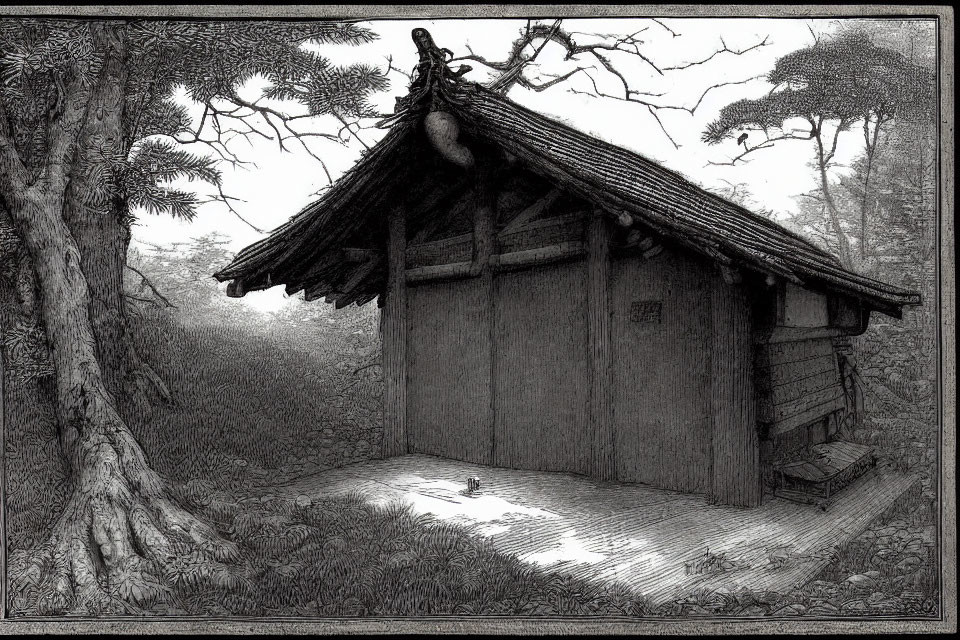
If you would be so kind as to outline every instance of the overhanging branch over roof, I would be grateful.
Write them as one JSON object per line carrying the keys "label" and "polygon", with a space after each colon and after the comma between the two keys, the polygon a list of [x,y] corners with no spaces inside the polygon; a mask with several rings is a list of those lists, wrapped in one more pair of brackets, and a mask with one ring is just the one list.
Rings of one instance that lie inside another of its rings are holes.
{"label": "overhanging branch over roof", "polygon": [[[328,192],[266,238],[242,250],[232,263],[214,276],[221,281],[231,280],[234,295],[285,283],[289,294],[306,288],[335,290],[336,283],[350,278],[359,265],[343,261],[341,252],[352,233],[364,226],[381,225],[386,216],[385,199],[397,190],[397,181],[423,179],[408,172],[412,157],[424,148],[423,116],[437,109],[451,114],[473,140],[483,142],[521,159],[527,168],[621,219],[627,217],[686,248],[718,262],[776,276],[816,290],[838,293],[861,300],[866,307],[899,317],[902,306],[920,304],[920,295],[844,269],[836,258],[778,224],[703,189],[679,175],[642,156],[593,137],[519,105],[479,85],[463,81],[435,56],[425,56],[421,50],[421,66],[407,96],[398,100],[398,112],[387,121],[391,131],[349,171]],[[386,271],[365,266],[367,273],[353,284],[364,301],[382,293]],[[450,175],[471,170],[449,165]]]}

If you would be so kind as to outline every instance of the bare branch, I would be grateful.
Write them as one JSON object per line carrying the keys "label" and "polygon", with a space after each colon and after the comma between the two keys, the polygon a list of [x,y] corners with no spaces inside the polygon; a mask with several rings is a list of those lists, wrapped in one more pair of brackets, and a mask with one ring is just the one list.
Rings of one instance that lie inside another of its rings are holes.
{"label": "bare branch", "polygon": [[[645,95],[652,97],[660,97],[665,94],[643,94],[630,88],[625,79],[621,77],[621,83],[626,88],[624,97],[615,96],[600,90],[594,77],[584,70],[585,74],[590,78],[593,85],[593,95],[598,97],[609,98],[632,102],[636,102],[655,109],[684,111],[694,115],[708,93],[713,90],[727,86],[744,84],[758,79],[763,76],[756,76],[742,80],[717,83],[706,88],[697,101],[692,107],[680,105],[658,104],[641,99],[636,96]],[[574,93],[590,95],[590,92],[572,89],[570,91]]]}
{"label": "bare branch", "polygon": [[[652,68],[660,75],[664,75],[660,67],[640,51],[639,46],[644,42],[635,37],[639,32],[618,38],[611,44],[601,42],[587,45],[576,45],[567,33],[565,44],[568,51],[567,58],[571,59],[580,54],[589,54],[598,59],[607,69],[613,73],[611,62],[598,52],[602,51],[619,52],[628,54],[639,58]],[[595,37],[603,37],[598,35]]]}
{"label": "bare branch", "polygon": [[242,160],[236,154],[229,150],[222,140],[218,139],[214,139],[210,140],[201,138],[196,134],[191,138],[186,138],[165,134],[159,134],[172,139],[179,144],[186,145],[190,145],[199,144],[205,146],[216,154],[220,159],[229,164],[235,169],[242,168],[247,169],[246,165],[251,165],[255,168],[257,168],[256,162]]}
{"label": "bare branch", "polygon": [[664,29],[668,32],[675,38],[682,35],[674,31],[660,20],[653,17],[652,21]]}
{"label": "bare branch", "polygon": [[672,137],[667,130],[660,119],[655,109],[651,105],[647,105],[647,109],[657,122],[665,136],[666,136],[676,149],[679,149],[679,146]]}
{"label": "bare branch", "polygon": [[331,111],[332,115],[343,125],[338,134],[338,139],[341,132],[345,130],[353,136],[365,149],[369,150],[370,146],[359,136],[357,132],[352,129],[352,126],[359,124],[356,122],[348,123],[340,114],[335,111]]}
{"label": "bare branch", "polygon": [[[552,26],[548,34],[543,37],[543,41],[530,57],[525,58],[519,57],[508,69],[487,86],[490,90],[503,92],[507,90],[511,85],[517,82],[521,76],[524,66],[535,60],[547,43],[553,41],[559,32],[559,28],[562,21],[557,18]],[[514,47],[515,57],[520,56],[520,52],[523,48],[532,43],[532,39],[539,36],[528,29],[527,33],[524,37],[526,41],[520,48]]]}
{"label": "bare branch", "polygon": [[[288,114],[264,105],[258,100],[251,102],[235,94],[226,99],[232,106],[224,108],[206,102],[200,124],[192,136],[169,136],[181,144],[203,144],[212,150],[223,160],[236,168],[249,164],[256,167],[256,163],[242,160],[227,147],[227,143],[239,136],[251,144],[251,136],[258,136],[268,140],[276,140],[281,151],[291,151],[287,143],[292,140],[301,146],[303,150],[320,164],[327,180],[331,185],[333,181],[328,167],[321,157],[311,149],[305,139],[313,137],[344,144],[340,136],[322,132],[302,132],[292,126],[294,121],[310,118],[312,114]],[[266,233],[245,219],[230,203],[231,198],[221,191],[216,199],[226,204],[229,210],[246,224],[259,233]],[[212,139],[202,137],[202,131],[208,120],[216,136]],[[224,128],[220,119],[237,123],[240,128]],[[260,120],[274,132],[272,136],[259,128]],[[334,114],[346,126],[350,127],[338,114]],[[351,130],[364,146],[370,147]],[[252,117],[257,117],[259,121],[251,122]]]}
{"label": "bare branch", "polygon": [[329,185],[333,183],[332,177],[326,164],[306,143],[304,139],[296,135],[293,139],[299,143],[305,152],[318,162],[323,170]]}
{"label": "bare branch", "polygon": [[[850,122],[845,119],[841,119],[835,130],[830,151],[825,157],[824,162],[824,166],[828,165],[835,155],[838,144],[839,134],[850,126]],[[822,123],[822,117],[820,122]]]}
{"label": "bare branch", "polygon": [[265,230],[261,229],[254,225],[241,215],[237,209],[231,204],[231,200],[242,202],[246,202],[244,200],[231,196],[226,195],[223,190],[221,185],[217,185],[218,192],[218,196],[204,202],[220,202],[224,204],[232,214],[252,229],[258,233],[265,234]]}
{"label": "bare branch", "polygon": [[584,69],[584,73],[591,81],[593,87],[593,91],[585,91],[574,88],[567,89],[571,93],[612,99],[633,102],[657,109],[666,107],[661,105],[652,103],[635,96],[644,95],[648,95],[654,97],[659,97],[663,94],[643,94],[631,91],[627,96],[622,97],[609,94],[600,90],[594,77]]}
{"label": "bare branch", "polygon": [[[146,275],[136,268],[126,263],[124,267],[136,274],[141,278],[141,286],[145,286],[151,290],[154,296],[162,301],[166,307],[176,308],[176,305],[172,304],[155,286]],[[138,298],[133,296],[127,296],[137,300],[149,302],[153,302],[155,301]]]}
{"label": "bare branch", "polygon": [[[330,175],[326,164],[306,144],[303,138],[308,137],[317,137],[332,141],[342,142],[336,135],[319,132],[301,132],[293,128],[292,121],[310,117],[310,114],[296,115],[290,115],[269,107],[259,104],[259,100],[252,102],[244,100],[236,95],[232,95],[229,100],[239,107],[231,111],[213,111],[214,116],[222,116],[243,123],[248,129],[249,133],[255,133],[268,139],[276,139],[281,151],[290,151],[285,142],[292,139],[299,143],[305,151],[320,163],[329,180]],[[274,138],[257,129],[246,119],[257,114],[273,131],[276,137]],[[240,107],[250,110],[249,114],[241,113]],[[284,135],[280,128],[286,131],[288,135]]]}
{"label": "bare branch", "polygon": [[463,61],[470,61],[477,62],[489,68],[499,71],[504,72],[510,69],[511,67],[510,61],[500,62],[491,61],[479,55],[474,53],[469,45],[466,45],[466,49],[470,52],[466,55],[457,57],[451,59],[450,62]]}
{"label": "bare branch", "polygon": [[553,79],[546,82],[536,84],[529,80],[521,76],[519,79],[519,83],[526,88],[539,92],[543,91],[555,85],[565,81],[578,72],[586,70],[584,67],[578,67],[564,75],[544,74]]}
{"label": "bare branch", "polygon": [[[758,75],[743,80],[718,83],[710,86],[705,89],[696,103],[692,108],[681,107],[682,109],[688,111],[692,116],[709,92],[715,89],[748,83],[763,77],[762,75]],[[673,108],[671,107],[662,107],[665,108]]]}
{"label": "bare branch", "polygon": [[739,56],[747,53],[751,51],[770,44],[768,35],[761,41],[749,47],[738,50],[730,49],[721,37],[722,48],[716,50],[709,56],[701,60],[670,67],[664,67],[663,71],[681,70],[690,68],[694,66],[705,64],[717,56],[724,53],[728,53]]}
{"label": "bare branch", "polygon": [[631,92],[629,83],[623,74],[618,71],[606,57],[594,51],[592,53],[594,56],[608,72],[618,78],[624,88],[625,98],[628,100]]}
{"label": "bare branch", "polygon": [[410,72],[406,72],[402,70],[397,67],[393,66],[393,60],[392,55],[386,57],[387,64],[387,68],[385,72],[385,75],[390,73],[392,71],[399,73],[404,76],[409,80],[412,80],[412,75]]}
{"label": "bare branch", "polygon": [[[616,39],[618,36],[615,34],[590,32],[576,31],[570,30],[572,31],[567,32],[571,35],[582,35],[590,37],[596,37],[606,39]],[[645,27],[630,35],[635,36],[648,30],[649,30],[649,27]]]}
{"label": "bare branch", "polygon": [[[524,63],[525,64],[531,62],[536,59],[540,52],[543,50],[547,43],[551,41],[558,32],[562,21],[561,19],[557,19],[552,26],[550,33],[533,53]],[[526,44],[531,45],[533,41],[531,41]]]}
{"label": "bare branch", "polygon": [[[748,155],[760,150],[773,147],[776,142],[783,140],[809,140],[810,136],[798,136],[791,133],[783,133],[782,135],[771,138],[768,136],[763,142],[753,147],[747,147],[743,152],[726,162],[708,161],[707,166],[733,166]],[[758,129],[747,129],[754,131],[760,130]]]}

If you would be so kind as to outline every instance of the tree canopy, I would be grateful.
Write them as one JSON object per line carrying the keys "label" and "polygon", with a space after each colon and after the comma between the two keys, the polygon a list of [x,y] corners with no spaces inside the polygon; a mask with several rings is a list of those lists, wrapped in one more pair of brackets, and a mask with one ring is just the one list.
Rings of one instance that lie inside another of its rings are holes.
{"label": "tree canopy", "polygon": [[[734,165],[748,155],[787,140],[807,140],[815,143],[815,161],[824,203],[837,244],[839,259],[846,266],[852,266],[853,254],[841,212],[831,192],[828,173],[835,160],[840,136],[858,122],[862,125],[865,153],[858,242],[861,260],[868,255],[868,194],[873,162],[886,125],[894,120],[928,120],[935,106],[935,81],[930,70],[909,60],[897,50],[875,44],[867,33],[857,30],[844,32],[779,58],[766,78],[773,87],[768,94],[759,98],[738,100],[724,107],[716,120],[708,124],[702,136],[704,142],[714,145],[738,135],[745,149],[728,162],[715,164]],[[765,138],[751,146],[745,131],[761,131]]]}
{"label": "tree canopy", "polygon": [[[101,197],[118,195],[154,214],[162,212],[184,217],[194,216],[199,201],[195,193],[168,187],[175,179],[199,180],[220,187],[215,160],[242,161],[228,146],[231,139],[254,136],[274,140],[283,147],[294,140],[308,149],[307,134],[296,129],[296,121],[324,114],[346,119],[373,115],[368,99],[371,94],[387,87],[386,75],[376,67],[360,64],[336,66],[317,51],[320,44],[364,44],[378,37],[369,28],[340,22],[111,20],[98,37],[93,22],[38,19],[25,19],[0,23],[0,79],[2,83],[0,109],[23,164],[35,180],[48,150],[47,129],[64,99],[66,84],[73,81],[90,88],[103,69],[105,39],[121,46],[125,75],[122,126],[119,140],[100,139],[94,148],[82,150],[83,163],[96,166],[97,179],[87,182]],[[252,100],[241,98],[242,86],[255,77],[266,81],[260,98]],[[204,107],[198,122],[177,96],[183,94]],[[336,135],[316,136],[338,142]],[[185,149],[202,147],[202,155]]]}
{"label": "tree canopy", "polygon": [[875,123],[898,117],[913,117],[928,109],[936,88],[929,70],[908,61],[900,52],[873,44],[869,36],[861,32],[852,32],[830,40],[823,41],[781,57],[766,77],[774,87],[768,94],[756,99],[742,99],[727,105],[716,120],[708,125],[703,135],[704,141],[712,145],[734,136],[744,129],[761,130],[769,135],[770,129],[782,129],[791,119],[799,118],[808,122],[811,128],[805,137],[782,131],[780,138],[812,138],[815,131],[826,121],[838,121],[838,127],[845,128],[860,120],[871,120]]}
{"label": "tree canopy", "polygon": [[[198,194],[172,186],[178,180],[210,183],[227,207],[231,201],[222,191],[217,161],[242,162],[229,145],[234,138],[262,137],[283,146],[292,140],[310,151],[307,135],[294,127],[297,120],[329,113],[340,120],[369,112],[366,97],[387,83],[378,69],[361,65],[335,66],[315,50],[319,44],[363,44],[376,36],[357,25],[326,22],[215,22],[21,19],[0,21],[0,228],[13,230],[2,263],[15,266],[18,292],[17,322],[25,328],[42,326],[54,381],[47,391],[56,410],[59,448],[73,492],[35,555],[10,558],[14,576],[26,576],[39,566],[50,567],[40,584],[18,581],[13,591],[31,594],[34,610],[46,614],[67,611],[134,611],[142,604],[168,598],[171,564],[184,563],[197,581],[237,555],[236,547],[180,503],[167,482],[150,467],[145,453],[128,428],[129,415],[144,404],[149,384],[166,401],[170,390],[141,357],[129,329],[122,285],[135,206],[188,218],[196,214]],[[266,83],[259,98],[244,98],[244,85],[256,77]],[[203,106],[202,117],[194,119],[183,102],[183,95]],[[339,136],[328,134],[322,138],[340,143]]]}

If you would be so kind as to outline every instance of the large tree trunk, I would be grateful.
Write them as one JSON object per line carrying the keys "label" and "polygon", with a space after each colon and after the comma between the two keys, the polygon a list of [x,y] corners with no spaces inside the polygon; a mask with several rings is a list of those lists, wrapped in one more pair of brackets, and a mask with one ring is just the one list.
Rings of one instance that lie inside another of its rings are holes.
{"label": "large tree trunk", "polygon": [[[169,401],[170,395],[168,388],[139,353],[130,327],[123,285],[128,250],[131,236],[129,226],[121,209],[122,203],[87,203],[74,186],[68,193],[64,215],[80,252],[81,269],[88,282],[90,298],[89,314],[97,348],[97,355],[108,390],[118,398],[122,407],[134,411],[144,411],[156,396]],[[73,181],[73,185],[83,184],[83,177]]]}
{"label": "large tree trunk", "polygon": [[97,348],[97,354],[107,387],[121,402],[121,406],[139,410],[146,408],[149,390],[155,390],[165,399],[169,399],[169,391],[152,369],[140,357],[130,331],[123,290],[124,273],[130,240],[130,218],[127,205],[118,189],[118,175],[103,170],[105,166],[120,166],[129,153],[130,137],[124,129],[128,66],[121,49],[106,59],[102,72],[101,90],[91,96],[87,116],[78,141],[78,152],[65,202],[64,216],[80,251],[81,269],[87,279],[90,296],[89,312]]}
{"label": "large tree trunk", "polygon": [[[39,305],[56,380],[55,393],[61,449],[72,479],[72,495],[46,543],[32,559],[23,553],[10,561],[11,592],[35,590],[35,613],[130,611],[140,605],[171,596],[163,582],[173,579],[170,570],[192,582],[210,574],[210,566],[237,556],[236,546],[221,539],[213,529],[179,505],[160,476],[149,467],[145,455],[118,412],[116,397],[109,390],[98,356],[97,334],[91,322],[91,289],[83,270],[84,258],[63,213],[79,140],[89,115],[103,119],[107,114],[98,107],[109,99],[116,61],[121,60],[122,41],[103,24],[96,31],[107,52],[100,78],[91,89],[74,79],[64,97],[62,115],[50,124],[47,165],[33,182],[11,150],[8,137],[0,136],[4,164],[0,168],[1,195],[35,270]],[[103,275],[93,270],[91,281]],[[102,237],[100,245],[113,241]]]}
{"label": "large tree trunk", "polygon": [[[216,563],[236,556],[236,547],[220,538],[213,529],[178,505],[159,475],[150,468],[142,450],[119,415],[113,395],[108,391],[96,353],[94,334],[89,318],[90,296],[77,245],[61,215],[62,198],[47,194],[42,201],[29,201],[10,211],[36,267],[42,313],[56,376],[56,395],[61,447],[73,479],[73,494],[39,559],[53,568],[46,571],[37,612],[49,614],[71,611],[129,610],[129,604],[164,598],[163,569],[173,559],[195,550],[205,562]],[[31,575],[24,557],[10,574],[15,577]]]}
{"label": "large tree trunk", "polygon": [[[86,203],[74,186],[69,193],[64,215],[80,252],[81,269],[89,284],[90,302],[89,313],[97,347],[98,360],[102,368],[108,389],[119,397],[125,392],[125,381],[132,372],[127,351],[131,344],[123,298],[123,273],[130,233],[111,213],[93,203]],[[81,176],[74,184],[85,182]]]}

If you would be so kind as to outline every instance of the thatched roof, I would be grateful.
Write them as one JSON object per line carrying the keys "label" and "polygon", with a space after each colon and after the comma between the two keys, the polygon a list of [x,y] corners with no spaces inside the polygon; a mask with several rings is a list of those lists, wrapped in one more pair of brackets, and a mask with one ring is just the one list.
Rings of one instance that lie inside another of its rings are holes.
{"label": "thatched roof", "polygon": [[[537,113],[477,84],[432,78],[424,82],[447,83],[433,90],[429,102],[425,97],[430,86],[419,86],[419,93],[400,100],[388,134],[320,198],[266,238],[242,250],[232,263],[214,276],[221,281],[233,280],[231,295],[284,283],[290,294],[306,288],[312,299],[338,291],[343,283],[353,277],[351,302],[364,303],[381,294],[386,282],[385,264],[358,274],[356,264],[345,261],[340,250],[362,241],[385,247],[385,220],[389,206],[402,200],[424,212],[423,200],[439,201],[465,182],[466,171],[439,158],[424,140],[422,115],[438,106],[458,118],[462,139],[513,155],[537,175],[614,215],[628,214],[635,224],[673,243],[723,264],[779,277],[814,290],[839,293],[860,300],[867,307],[899,318],[902,306],[920,304],[920,295],[846,270],[833,256],[770,220],[701,188],[681,176],[638,154],[612,145]],[[407,224],[409,235],[422,220]]]}

